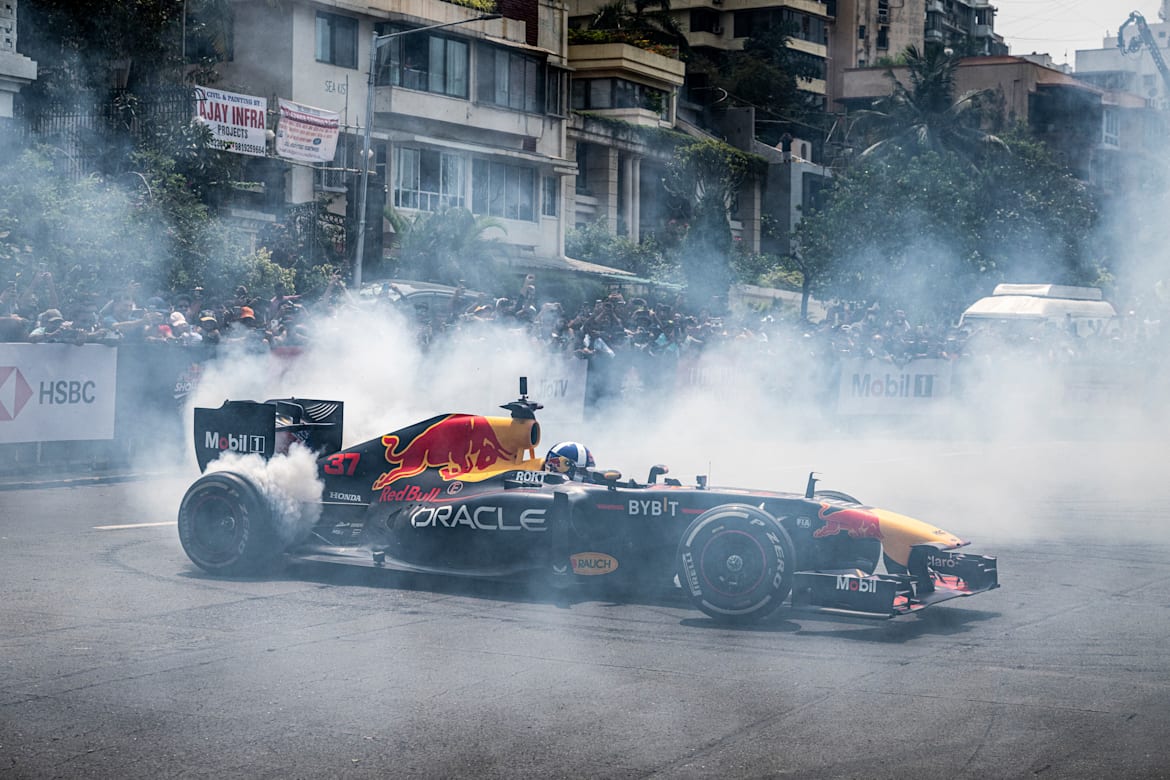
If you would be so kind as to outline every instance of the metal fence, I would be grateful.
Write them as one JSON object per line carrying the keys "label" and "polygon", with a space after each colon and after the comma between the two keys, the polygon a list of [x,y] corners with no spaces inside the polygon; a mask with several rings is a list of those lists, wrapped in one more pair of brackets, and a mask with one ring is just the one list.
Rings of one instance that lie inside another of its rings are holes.
{"label": "metal fence", "polygon": [[182,85],[132,93],[126,90],[112,90],[107,96],[80,98],[70,103],[53,102],[39,103],[18,102],[15,122],[23,144],[40,143],[58,150],[67,162],[67,170],[76,179],[103,168],[103,161],[113,154],[120,154],[129,145],[138,145],[152,132],[161,127],[173,126],[188,122],[194,114],[194,90]]}

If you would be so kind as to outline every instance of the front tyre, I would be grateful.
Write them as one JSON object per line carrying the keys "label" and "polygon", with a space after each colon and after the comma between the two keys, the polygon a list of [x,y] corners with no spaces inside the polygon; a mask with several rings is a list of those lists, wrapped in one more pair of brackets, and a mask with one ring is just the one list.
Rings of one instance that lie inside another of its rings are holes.
{"label": "front tyre", "polygon": [[226,471],[204,475],[189,488],[181,503],[178,518],[178,527],[181,544],[189,557],[197,566],[211,573],[230,575],[248,575],[260,573],[267,569],[282,552],[275,530],[271,512],[256,486],[244,476]]}
{"label": "front tyre", "polygon": [[727,623],[745,623],[757,621],[775,610],[789,594],[795,569],[794,549],[789,535],[771,515],[750,505],[730,504],[714,508],[702,514],[689,526],[678,547],[677,562],[679,581],[696,607],[717,621]]}

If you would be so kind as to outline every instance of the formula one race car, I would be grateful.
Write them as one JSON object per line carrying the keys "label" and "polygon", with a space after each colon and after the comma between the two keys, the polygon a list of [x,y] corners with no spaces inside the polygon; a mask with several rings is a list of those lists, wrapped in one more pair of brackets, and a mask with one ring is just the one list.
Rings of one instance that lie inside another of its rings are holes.
{"label": "formula one race car", "polygon": [[[440,415],[342,450],[342,403],[292,398],[262,402],[228,400],[220,408],[195,410],[196,455],[203,474],[182,499],[178,521],[181,543],[193,562],[208,572],[237,575],[262,571],[286,554],[301,560],[341,562],[402,571],[498,579],[546,577],[554,585],[607,581],[638,587],[677,584],[697,608],[718,621],[734,623],[760,620],[791,596],[791,606],[865,617],[895,617],[947,600],[998,588],[996,558],[953,551],[967,544],[950,533],[904,515],[865,505],[845,493],[818,489],[812,473],[803,494],[711,487],[702,476],[691,486],[665,476],[666,467],[653,466],[645,483],[622,479],[620,473],[585,470],[575,476],[546,470],[545,458],[537,456],[541,430],[534,413],[543,406],[528,399],[524,378],[519,399],[502,406],[511,416]],[[325,486],[319,500],[290,509],[275,476],[246,476],[290,446],[306,446],[317,454],[316,475]],[[223,452],[256,453],[216,462]]]}

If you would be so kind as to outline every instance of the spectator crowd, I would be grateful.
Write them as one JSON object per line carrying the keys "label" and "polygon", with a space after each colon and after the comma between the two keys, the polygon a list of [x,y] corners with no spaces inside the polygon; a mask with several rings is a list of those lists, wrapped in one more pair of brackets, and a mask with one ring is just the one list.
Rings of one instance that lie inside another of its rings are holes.
{"label": "spectator crowd", "polygon": [[147,293],[134,281],[103,300],[90,298],[63,307],[50,272],[43,270],[22,290],[13,282],[0,294],[0,342],[132,344],[158,341],[183,346],[235,344],[256,352],[282,346],[299,347],[312,343],[318,321],[355,309],[403,311],[415,332],[411,336],[424,351],[448,339],[481,339],[502,329],[514,338],[526,339],[533,348],[587,359],[596,387],[605,392],[607,376],[623,375],[634,368],[645,386],[670,380],[679,361],[713,348],[745,350],[754,355],[782,360],[799,356],[826,362],[828,358],[861,357],[903,364],[915,359],[976,357],[1007,348],[1039,353],[1051,360],[1069,359],[1092,349],[1139,353],[1151,336],[1148,329],[1123,320],[1121,326],[1095,340],[1078,339],[1060,327],[1030,325],[996,335],[994,342],[983,332],[966,328],[912,324],[903,310],[884,313],[880,307],[833,303],[820,322],[808,322],[776,310],[743,312],[733,316],[685,306],[683,297],[651,301],[614,290],[569,312],[562,302],[539,297],[534,274],[525,276],[513,296],[492,297],[466,291],[461,285],[443,297],[429,297],[430,303],[416,304],[391,281],[370,286],[367,294],[353,294],[338,276],[333,278],[322,293],[310,300],[277,286],[271,296],[257,296],[241,285],[228,300],[208,300],[199,286],[183,294]]}

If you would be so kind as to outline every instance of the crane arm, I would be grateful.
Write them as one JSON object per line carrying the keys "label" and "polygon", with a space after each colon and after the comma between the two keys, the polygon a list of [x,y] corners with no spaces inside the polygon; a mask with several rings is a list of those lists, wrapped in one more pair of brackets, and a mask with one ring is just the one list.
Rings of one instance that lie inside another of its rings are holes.
{"label": "crane arm", "polygon": [[[1167,94],[1170,95],[1170,70],[1149,28],[1143,15],[1135,10],[1118,30],[1118,48],[1125,54],[1140,52],[1143,43],[1149,51],[1166,87]],[[1123,33],[1130,24],[1137,24],[1139,36],[1126,45]]]}

